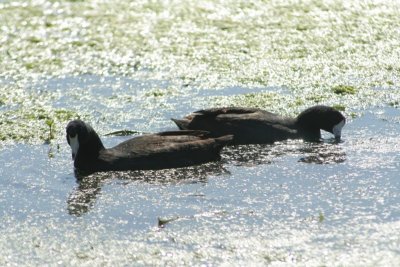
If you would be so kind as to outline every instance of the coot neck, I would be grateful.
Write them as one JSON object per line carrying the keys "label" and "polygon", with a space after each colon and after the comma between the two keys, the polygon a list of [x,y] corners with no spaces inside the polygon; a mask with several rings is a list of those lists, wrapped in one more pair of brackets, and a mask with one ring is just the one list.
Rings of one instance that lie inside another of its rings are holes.
{"label": "coot neck", "polygon": [[88,128],[89,131],[87,140],[81,144],[79,146],[78,152],[74,161],[74,166],[78,169],[82,169],[89,170],[95,167],[98,160],[100,151],[105,149],[105,148],[100,138],[96,132],[92,128]]}
{"label": "coot neck", "polygon": [[306,110],[299,114],[295,120],[295,124],[300,138],[302,138],[307,141],[319,141],[321,137],[320,126],[320,118],[308,110]]}
{"label": "coot neck", "polygon": [[321,138],[321,133],[319,128],[309,128],[300,126],[299,128],[298,126],[298,132],[299,138],[301,138],[307,141],[315,142],[320,140]]}

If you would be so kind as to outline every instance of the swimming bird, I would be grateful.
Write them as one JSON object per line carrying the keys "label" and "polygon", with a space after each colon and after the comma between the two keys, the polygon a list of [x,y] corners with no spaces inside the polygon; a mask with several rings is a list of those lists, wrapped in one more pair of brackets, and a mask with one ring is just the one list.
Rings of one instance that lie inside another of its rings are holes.
{"label": "swimming bird", "polygon": [[87,172],[108,171],[141,170],[175,168],[200,164],[220,159],[220,150],[233,139],[233,135],[226,135],[216,138],[210,138],[208,132],[204,131],[191,130],[185,131],[170,131],[144,135],[133,138],[123,142],[116,146],[109,149],[105,148],[99,136],[91,126],[80,120],[74,120],[69,122],[66,128],[66,135],[67,141],[72,150],[72,158],[74,161],[74,167],[78,170]]}
{"label": "swimming bird", "polygon": [[244,108],[238,107],[216,108],[206,109],[197,111],[181,119],[172,119],[181,130],[203,130],[211,132],[214,137],[223,136],[229,134],[234,134],[234,140],[229,144],[264,144],[287,139],[303,139],[309,141],[319,141],[321,137],[321,129],[333,134],[336,140],[340,140],[343,126],[345,125],[346,119],[340,112],[329,106],[318,105],[309,108],[300,113],[297,117],[293,118],[285,117],[257,108]]}

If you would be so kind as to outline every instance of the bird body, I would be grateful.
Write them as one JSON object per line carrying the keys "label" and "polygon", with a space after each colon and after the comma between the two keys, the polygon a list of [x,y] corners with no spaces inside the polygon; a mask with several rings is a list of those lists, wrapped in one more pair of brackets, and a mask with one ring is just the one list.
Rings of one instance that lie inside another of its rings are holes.
{"label": "bird body", "polygon": [[211,132],[214,137],[230,134],[234,134],[234,141],[230,144],[255,144],[272,143],[278,141],[289,139],[303,139],[313,141],[319,140],[321,137],[320,129],[333,133],[336,139],[340,139],[341,135],[341,131],[345,123],[345,118],[339,111],[327,106],[314,106],[302,112],[295,118],[286,117],[263,110],[255,108],[242,108],[238,107],[222,108],[215,108],[196,111],[180,120],[172,119],[181,130],[203,130]]}
{"label": "bird body", "polygon": [[71,147],[74,163],[74,167],[79,170],[90,171],[113,171],[158,169],[175,168],[196,165],[220,159],[219,153],[223,146],[230,142],[233,137],[228,135],[216,138],[210,138],[208,132],[192,130],[184,131],[173,131],[142,135],[123,142],[114,147],[108,149],[104,147],[99,137],[92,127],[80,120],[74,120],[69,123],[66,128],[67,140]]}

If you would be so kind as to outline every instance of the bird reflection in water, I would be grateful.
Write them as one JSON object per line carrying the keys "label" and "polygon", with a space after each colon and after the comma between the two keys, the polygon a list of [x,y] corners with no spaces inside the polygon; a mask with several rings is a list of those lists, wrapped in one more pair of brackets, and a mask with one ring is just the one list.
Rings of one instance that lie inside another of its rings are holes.
{"label": "bird reflection in water", "polygon": [[322,164],[335,164],[342,163],[346,161],[346,153],[339,144],[338,140],[331,139],[327,139],[320,143],[306,143],[306,145],[299,150],[304,156],[299,159],[299,162],[307,163]]}
{"label": "bird reflection in water", "polygon": [[229,175],[229,171],[224,168],[224,165],[251,166],[273,163],[276,158],[287,155],[300,155],[298,162],[317,164],[335,164],[344,162],[346,159],[346,155],[339,143],[329,139],[320,142],[305,142],[297,140],[290,140],[282,142],[277,142],[272,145],[252,145],[234,146],[226,148],[222,154],[222,161],[218,162],[213,162],[202,165],[182,168],[158,170],[119,172],[100,172],[87,175],[75,172],[78,185],[70,195],[67,201],[69,215],[80,216],[90,211],[101,191],[101,187],[109,181],[116,180],[123,180],[128,183],[132,181],[142,181],[147,183],[158,184],[197,183],[206,183],[208,178],[212,176]]}
{"label": "bird reflection in water", "polygon": [[239,146],[233,146],[225,148],[222,154],[223,162],[239,166],[252,166],[264,164],[271,164],[279,157],[287,155],[299,155],[300,157],[298,161],[303,163],[324,164],[330,164],[341,163],[346,160],[346,153],[335,139],[324,139],[320,142],[306,142],[299,140],[291,140],[280,142],[276,142],[273,144],[263,144]]}
{"label": "bird reflection in water", "polygon": [[155,170],[137,171],[115,172],[100,172],[89,174],[83,174],[76,171],[75,175],[77,182],[77,186],[69,196],[67,202],[67,207],[69,215],[79,216],[83,215],[92,209],[97,198],[101,191],[102,186],[108,182],[116,180],[116,179],[125,181],[128,183],[134,181],[141,181],[153,184],[167,184],[190,183],[206,183],[209,176],[229,175],[229,171],[224,168],[222,162],[212,162],[203,165],[171,169]]}

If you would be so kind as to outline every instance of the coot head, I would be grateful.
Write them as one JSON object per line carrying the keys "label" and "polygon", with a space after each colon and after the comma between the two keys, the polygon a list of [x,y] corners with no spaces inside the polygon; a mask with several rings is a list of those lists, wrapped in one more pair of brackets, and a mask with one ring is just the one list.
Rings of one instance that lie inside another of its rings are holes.
{"label": "coot head", "polygon": [[333,134],[336,140],[340,140],[341,136],[342,129],[345,125],[346,121],[345,117],[337,110],[333,108],[328,106],[318,105],[309,108],[300,113],[297,118],[296,121],[297,126],[307,135],[308,133],[311,138],[320,138],[320,129],[329,132]]}
{"label": "coot head", "polygon": [[75,159],[77,155],[79,150],[81,150],[86,147],[94,152],[98,152],[102,148],[104,148],[99,137],[92,127],[80,120],[74,120],[69,122],[66,128],[66,135],[67,141],[71,148],[72,152],[72,159]]}

